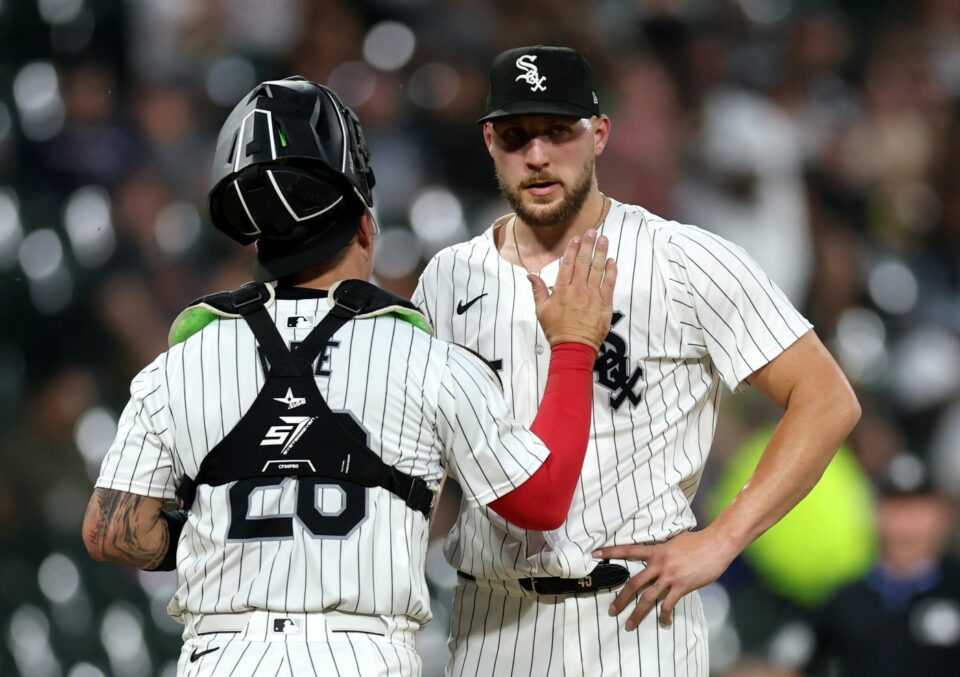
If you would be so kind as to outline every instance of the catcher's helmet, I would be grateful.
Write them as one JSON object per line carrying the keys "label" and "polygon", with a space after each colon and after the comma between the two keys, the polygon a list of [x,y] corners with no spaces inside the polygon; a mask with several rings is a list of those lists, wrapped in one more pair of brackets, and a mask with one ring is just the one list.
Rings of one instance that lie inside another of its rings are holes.
{"label": "catcher's helmet", "polygon": [[212,222],[217,228],[241,244],[258,241],[258,260],[253,275],[260,281],[271,280],[324,261],[345,247],[356,233],[362,211],[372,207],[372,188],[375,182],[368,151],[357,117],[331,89],[297,76],[261,83],[242,99],[228,117],[219,134],[208,201]]}

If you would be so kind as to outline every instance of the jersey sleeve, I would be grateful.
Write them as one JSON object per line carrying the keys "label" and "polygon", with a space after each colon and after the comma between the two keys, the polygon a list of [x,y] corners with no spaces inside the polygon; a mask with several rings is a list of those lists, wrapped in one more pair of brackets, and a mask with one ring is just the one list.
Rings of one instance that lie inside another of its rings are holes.
{"label": "jersey sleeve", "polygon": [[446,368],[441,379],[438,400],[437,430],[439,443],[450,473],[459,483],[469,503],[482,506],[508,493],[526,481],[546,460],[550,452],[539,438],[511,417],[500,390],[489,369],[470,353],[450,344]]}
{"label": "jersey sleeve", "polygon": [[421,313],[425,315],[430,322],[431,326],[435,326],[433,311],[435,308],[436,286],[435,271],[437,264],[436,257],[428,263],[419,279],[416,287],[411,297],[411,301],[418,309]]}
{"label": "jersey sleeve", "polygon": [[676,265],[680,267],[702,331],[704,343],[722,378],[730,390],[737,391],[748,385],[745,379],[775,358],[811,329],[812,325],[796,310],[784,294],[742,248],[717,236],[697,228],[689,227],[671,234],[670,243],[677,257]]}
{"label": "jersey sleeve", "polygon": [[163,499],[175,499],[175,474],[167,392],[164,382],[165,354],[136,375],[131,385],[131,397],[123,411],[115,438],[102,462],[100,473],[95,486]]}

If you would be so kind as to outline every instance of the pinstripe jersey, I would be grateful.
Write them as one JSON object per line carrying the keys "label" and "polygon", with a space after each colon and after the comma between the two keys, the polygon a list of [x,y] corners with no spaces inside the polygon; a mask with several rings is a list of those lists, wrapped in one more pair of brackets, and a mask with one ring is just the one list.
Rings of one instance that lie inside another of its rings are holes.
{"label": "pinstripe jersey", "polygon": [[[453,567],[484,579],[541,576],[583,577],[594,567],[591,551],[602,546],[662,541],[697,524],[691,506],[713,438],[721,383],[736,391],[748,376],[778,355],[812,327],[741,248],[698,228],[664,220],[639,207],[613,202],[599,233],[610,238],[609,254],[619,262],[612,326],[596,362],[591,434],[581,477],[566,522],[555,531],[542,533],[518,529],[485,507],[463,507],[444,549]],[[549,361],[549,346],[536,320],[532,291],[524,269],[501,258],[494,242],[494,225],[476,238],[441,251],[426,266],[412,300],[429,317],[439,337],[473,348],[502,371],[506,398],[518,420],[528,422],[534,418],[544,387]],[[539,273],[548,286],[555,281],[560,261],[554,261]]]}
{"label": "pinstripe jersey", "polygon": [[[327,537],[309,531],[297,519],[297,480],[290,478],[250,493],[246,514],[236,514],[227,497],[231,485],[200,485],[178,547],[178,588],[169,609],[172,615],[260,610],[299,612],[338,610],[375,615],[407,615],[420,625],[430,619],[429,595],[424,576],[428,519],[380,486],[365,490],[366,514],[346,536]],[[438,340],[393,315],[348,321],[337,333],[315,367],[318,388],[333,411],[348,412],[369,433],[368,447],[387,464],[424,481],[436,492],[445,468],[462,485],[468,503],[486,504],[520,485],[541,465],[548,452],[540,440],[509,417],[499,386],[488,368],[466,350]],[[114,441],[103,462],[97,486],[171,500],[182,476],[195,477],[203,457],[235,426],[254,401],[265,380],[253,334],[244,320],[220,319],[158,357],[136,377]],[[286,342],[302,341],[330,308],[322,293],[304,289],[280,289],[269,311]],[[293,521],[293,537],[233,540],[226,535],[232,521],[279,517]],[[335,485],[314,498],[317,510],[334,515],[345,508]]]}

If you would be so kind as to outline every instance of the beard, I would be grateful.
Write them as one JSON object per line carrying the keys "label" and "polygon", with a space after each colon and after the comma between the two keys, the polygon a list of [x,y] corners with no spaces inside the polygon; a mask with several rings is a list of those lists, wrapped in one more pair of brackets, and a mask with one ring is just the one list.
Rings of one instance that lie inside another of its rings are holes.
{"label": "beard", "polygon": [[545,173],[537,173],[524,178],[521,182],[513,186],[507,184],[499,169],[496,167],[496,176],[501,192],[519,218],[531,227],[546,226],[556,226],[570,221],[577,215],[583,206],[591,189],[595,166],[595,158],[590,158],[583,166],[570,188],[561,183],[562,196],[559,201],[549,205],[536,205],[540,209],[533,209],[524,203],[523,188],[528,184],[549,181],[561,182],[556,178]]}

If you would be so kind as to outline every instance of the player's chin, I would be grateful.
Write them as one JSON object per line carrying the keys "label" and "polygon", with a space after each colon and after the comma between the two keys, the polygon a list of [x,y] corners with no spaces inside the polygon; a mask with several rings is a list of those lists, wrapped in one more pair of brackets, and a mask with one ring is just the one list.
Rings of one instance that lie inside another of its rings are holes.
{"label": "player's chin", "polygon": [[528,216],[527,220],[532,222],[531,225],[537,224],[544,225],[553,225],[560,217],[564,210],[565,203],[561,195],[554,199],[530,201],[525,204],[525,209]]}
{"label": "player's chin", "polygon": [[561,208],[565,201],[566,192],[562,187],[546,194],[537,194],[527,191],[522,191],[522,201],[525,207],[532,211],[544,212],[545,213],[555,211]]}

